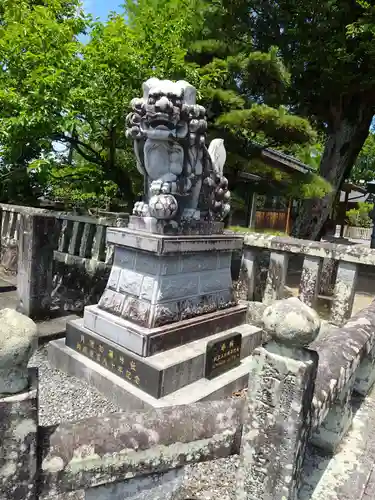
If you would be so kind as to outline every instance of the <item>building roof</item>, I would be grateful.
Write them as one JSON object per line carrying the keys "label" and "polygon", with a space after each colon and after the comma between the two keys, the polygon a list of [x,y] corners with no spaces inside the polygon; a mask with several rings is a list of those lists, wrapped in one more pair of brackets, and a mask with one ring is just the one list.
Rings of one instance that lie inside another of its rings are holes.
{"label": "building roof", "polygon": [[[270,148],[265,148],[261,150],[260,154],[265,163],[271,166],[274,166],[290,173],[297,172],[306,174],[314,171],[314,169],[295,158],[291,156]],[[340,195],[340,201],[345,201],[345,192],[349,192],[349,202],[357,202],[366,201],[369,195],[366,187],[359,186],[351,183],[344,183]],[[260,176],[245,172],[240,172],[239,177],[246,181],[259,182],[263,180]]]}
{"label": "building roof", "polygon": [[298,171],[302,173],[307,173],[312,171],[313,169],[307,165],[293,157],[276,150],[270,148],[266,148],[261,151],[261,157],[267,162],[274,162],[278,163],[279,168],[284,168],[287,170],[291,170]]}

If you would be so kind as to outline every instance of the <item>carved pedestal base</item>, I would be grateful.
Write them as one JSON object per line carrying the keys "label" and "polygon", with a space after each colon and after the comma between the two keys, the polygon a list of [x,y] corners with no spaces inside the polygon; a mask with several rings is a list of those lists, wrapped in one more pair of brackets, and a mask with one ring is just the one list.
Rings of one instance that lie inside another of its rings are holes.
{"label": "carved pedestal base", "polygon": [[[107,241],[115,246],[114,262],[106,288],[94,314],[105,317],[104,312],[112,316],[115,323],[125,320],[146,329],[158,328],[164,325],[185,320],[235,306],[233,294],[230,268],[232,251],[242,247],[242,238],[231,235],[218,235],[202,237],[188,236],[164,236],[126,229],[110,229],[107,233]],[[92,321],[88,319],[86,309],[84,317],[85,327],[92,328]],[[116,342],[121,343],[120,336]]]}
{"label": "carved pedestal base", "polygon": [[[156,235],[127,229],[110,229],[107,233],[108,242],[115,247],[114,262],[105,292],[97,305],[85,307],[83,320],[68,322],[66,340],[53,342],[49,345],[49,358],[52,365],[70,374],[87,379],[102,393],[124,408],[142,408],[183,404],[211,398],[228,396],[246,386],[248,369],[247,364],[252,350],[262,342],[261,329],[246,324],[247,304],[237,305],[233,297],[231,275],[231,252],[242,247],[242,238],[230,234],[201,237]],[[207,355],[210,346],[221,350],[209,361],[219,369],[207,375]]]}
{"label": "carved pedestal base", "polygon": [[189,220],[177,222],[157,219],[153,217],[148,217],[130,216],[129,220],[128,229],[135,231],[141,231],[155,234],[166,235],[206,235],[223,234],[224,230],[224,222],[207,222],[199,220]]}

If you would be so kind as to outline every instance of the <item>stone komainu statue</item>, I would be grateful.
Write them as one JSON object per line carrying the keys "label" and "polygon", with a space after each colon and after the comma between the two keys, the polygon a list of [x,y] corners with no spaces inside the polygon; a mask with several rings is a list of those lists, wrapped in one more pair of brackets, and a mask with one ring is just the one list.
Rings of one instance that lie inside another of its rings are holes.
{"label": "stone komainu statue", "polygon": [[205,108],[196,104],[196,88],[184,81],[175,82],[151,78],[143,84],[143,98],[132,99],[132,111],[127,117],[127,137],[133,138],[138,171],[145,177],[145,201],[135,203],[133,215],[174,222],[177,226],[180,221],[220,221],[229,213],[230,207],[229,203],[230,197],[227,179],[222,175],[226,156],[223,139],[214,139],[207,150],[205,143],[207,124],[205,117]]}

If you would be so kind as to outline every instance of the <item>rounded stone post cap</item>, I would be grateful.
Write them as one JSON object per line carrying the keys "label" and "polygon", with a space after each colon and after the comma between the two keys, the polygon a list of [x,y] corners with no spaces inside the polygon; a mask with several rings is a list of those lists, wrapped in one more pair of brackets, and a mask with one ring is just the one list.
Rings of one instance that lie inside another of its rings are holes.
{"label": "rounded stone post cap", "polygon": [[28,371],[27,366],[30,358],[37,346],[37,328],[35,323],[28,317],[12,309],[7,308],[0,311],[0,395],[15,394],[25,390],[28,386]]}
{"label": "rounded stone post cap", "polygon": [[270,335],[274,341],[287,346],[298,348],[306,347],[318,336],[321,323],[318,313],[295,297],[277,301],[265,309],[262,319],[265,329]]}

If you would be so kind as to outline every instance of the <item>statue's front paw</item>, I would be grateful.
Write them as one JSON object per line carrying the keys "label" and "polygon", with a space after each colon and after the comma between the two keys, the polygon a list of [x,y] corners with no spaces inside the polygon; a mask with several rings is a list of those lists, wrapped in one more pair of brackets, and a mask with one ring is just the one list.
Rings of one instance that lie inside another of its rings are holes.
{"label": "statue's front paw", "polygon": [[142,202],[136,202],[133,209],[133,215],[146,217],[150,215],[150,210],[148,204],[145,203],[141,201]]}
{"label": "statue's front paw", "polygon": [[154,196],[161,194],[175,194],[177,191],[177,183],[168,181],[156,180],[151,183],[150,188],[151,195]]}
{"label": "statue's front paw", "polygon": [[175,182],[165,182],[162,184],[161,193],[164,194],[176,194],[177,190],[177,183]]}
{"label": "statue's front paw", "polygon": [[152,196],[154,196],[162,193],[162,189],[163,183],[161,180],[154,180],[156,181],[152,181],[150,185],[150,191]]}

